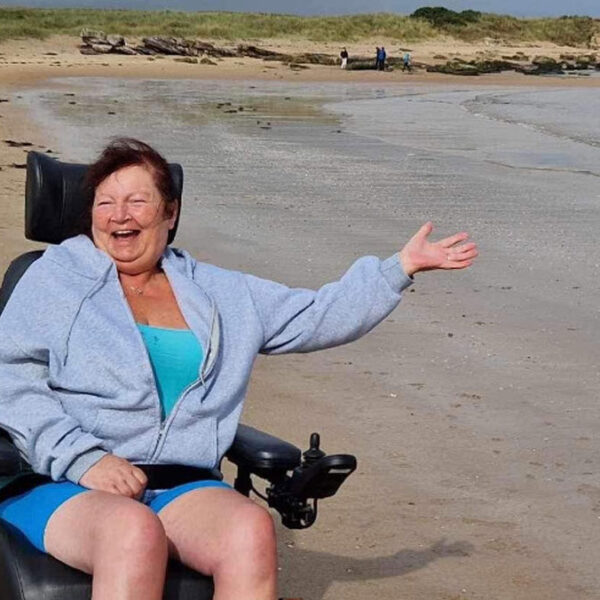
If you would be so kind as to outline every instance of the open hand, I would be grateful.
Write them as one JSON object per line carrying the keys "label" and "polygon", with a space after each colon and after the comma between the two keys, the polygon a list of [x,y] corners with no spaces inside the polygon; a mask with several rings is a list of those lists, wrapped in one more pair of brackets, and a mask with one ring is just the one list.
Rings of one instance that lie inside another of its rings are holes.
{"label": "open hand", "polygon": [[432,243],[427,239],[433,229],[432,223],[427,221],[406,244],[399,253],[401,263],[407,275],[411,276],[420,271],[439,269],[462,269],[471,265],[478,254],[476,243],[464,243],[468,238],[468,234],[463,232]]}
{"label": "open hand", "polygon": [[111,454],[107,454],[83,474],[79,482],[81,485],[90,489],[104,491],[133,498],[139,499],[143,493],[147,484],[147,478],[143,471],[123,458]]}

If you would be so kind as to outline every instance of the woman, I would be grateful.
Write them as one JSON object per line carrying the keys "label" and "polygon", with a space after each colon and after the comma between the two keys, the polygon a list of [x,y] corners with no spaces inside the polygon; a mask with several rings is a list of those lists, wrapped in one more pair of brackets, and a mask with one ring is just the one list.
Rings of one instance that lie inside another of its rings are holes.
{"label": "woman", "polygon": [[180,464],[214,468],[234,438],[253,361],[258,353],[308,352],[349,342],[367,332],[395,308],[415,272],[431,269],[457,269],[469,266],[478,252],[463,233],[430,244],[431,224],[425,224],[400,252],[384,261],[368,256],[357,261],[340,280],[315,291],[297,289],[194,261],[186,252],[167,247],[168,232],[174,227],[178,206],[166,161],[154,150],[137,140],[119,139],[108,146],[90,169],[86,180],[94,192],[89,232],[51,247],[24,274],[0,318],[0,423],[37,473],[51,476],[52,480],[0,504],[0,516],[22,530],[39,549],[76,568],[93,574],[93,600],[161,599],[168,555],[214,578],[216,600],[273,600],[276,595],[276,547],[273,523],[268,512],[223,483],[211,480],[193,482],[166,491],[146,490],[147,479],[136,463]]}

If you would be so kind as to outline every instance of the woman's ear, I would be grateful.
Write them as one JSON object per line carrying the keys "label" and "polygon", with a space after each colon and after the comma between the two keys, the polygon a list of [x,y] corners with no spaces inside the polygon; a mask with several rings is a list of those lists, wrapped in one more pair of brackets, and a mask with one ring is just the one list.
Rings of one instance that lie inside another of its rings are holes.
{"label": "woman's ear", "polygon": [[168,218],[169,224],[169,230],[171,230],[175,227],[175,223],[176,223],[179,210],[179,201],[177,198],[174,202],[170,203],[169,210],[170,208],[171,213]]}

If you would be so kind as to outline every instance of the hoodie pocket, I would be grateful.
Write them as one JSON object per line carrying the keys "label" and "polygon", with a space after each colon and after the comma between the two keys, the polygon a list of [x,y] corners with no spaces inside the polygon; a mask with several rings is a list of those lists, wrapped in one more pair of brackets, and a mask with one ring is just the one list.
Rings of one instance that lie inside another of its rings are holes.
{"label": "hoodie pocket", "polygon": [[217,438],[217,418],[210,416],[194,417],[180,410],[175,420],[166,432],[161,446],[152,462],[167,464],[177,464],[190,465],[207,468],[214,468],[217,464],[218,445]]}
{"label": "hoodie pocket", "polygon": [[103,441],[106,448],[113,452],[130,460],[141,460],[145,455],[149,442],[155,431],[155,412],[150,410],[128,410],[103,408],[99,410],[91,433]]}

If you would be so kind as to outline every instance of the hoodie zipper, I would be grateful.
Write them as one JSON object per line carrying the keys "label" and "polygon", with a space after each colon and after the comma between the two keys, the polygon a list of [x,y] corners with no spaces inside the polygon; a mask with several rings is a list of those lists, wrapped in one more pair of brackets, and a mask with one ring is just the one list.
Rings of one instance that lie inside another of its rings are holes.
{"label": "hoodie zipper", "polygon": [[150,455],[149,461],[151,464],[162,448],[162,442],[167,430],[174,419],[180,405],[183,400],[188,393],[199,385],[205,387],[206,383],[206,379],[211,373],[214,367],[218,353],[219,348],[220,328],[218,317],[218,313],[213,303],[212,310],[211,327],[208,340],[207,347],[203,362],[200,369],[200,376],[183,390],[172,409],[168,418],[161,422],[156,442]]}

